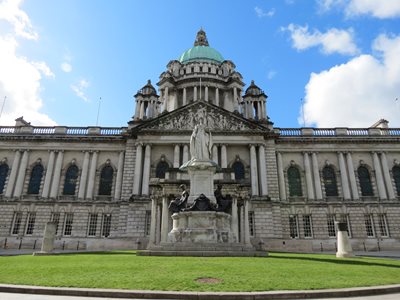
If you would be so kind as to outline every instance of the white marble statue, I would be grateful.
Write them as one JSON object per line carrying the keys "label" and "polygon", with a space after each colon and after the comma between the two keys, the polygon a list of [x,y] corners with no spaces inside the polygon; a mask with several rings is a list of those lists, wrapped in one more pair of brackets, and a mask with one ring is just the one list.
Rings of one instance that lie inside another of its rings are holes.
{"label": "white marble statue", "polygon": [[191,136],[190,143],[191,160],[208,161],[211,159],[212,147],[212,137],[210,132],[206,132],[204,122],[204,118],[199,118],[199,124],[195,125],[194,129]]}

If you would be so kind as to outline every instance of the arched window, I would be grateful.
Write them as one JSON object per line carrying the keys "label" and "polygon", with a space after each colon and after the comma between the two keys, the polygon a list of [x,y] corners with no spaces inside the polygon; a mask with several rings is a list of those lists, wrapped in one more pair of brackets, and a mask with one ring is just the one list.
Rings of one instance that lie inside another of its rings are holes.
{"label": "arched window", "polygon": [[400,166],[394,166],[392,170],[394,182],[395,182],[396,189],[397,191],[397,195],[400,196]]}
{"label": "arched window", "polygon": [[156,171],[156,177],[159,178],[165,178],[165,174],[169,167],[169,166],[167,162],[162,160],[157,164]]}
{"label": "arched window", "polygon": [[369,172],[367,168],[363,166],[360,166],[357,171],[360,185],[361,191],[362,196],[373,196],[373,190],[370,176]]}
{"label": "arched window", "polygon": [[79,173],[78,167],[75,165],[71,165],[67,170],[65,177],[64,187],[63,192],[64,195],[75,195],[76,184],[78,176],[78,171]]}
{"label": "arched window", "polygon": [[99,191],[99,195],[111,195],[112,186],[113,180],[113,169],[112,167],[108,165],[103,168],[101,172],[100,179]]}
{"label": "arched window", "polygon": [[7,177],[9,168],[7,164],[5,163],[4,163],[0,165],[0,194],[2,194],[4,189],[5,182]]}
{"label": "arched window", "polygon": [[292,166],[288,168],[287,172],[289,188],[289,194],[291,197],[296,196],[302,196],[302,190],[300,173],[298,169],[296,167]]}
{"label": "arched window", "polygon": [[338,192],[337,185],[336,177],[334,169],[330,166],[326,166],[323,170],[323,178],[326,196],[338,196]]}
{"label": "arched window", "polygon": [[243,163],[240,161],[235,161],[232,166],[233,171],[234,171],[236,181],[237,180],[241,180],[245,178],[245,169]]}
{"label": "arched window", "polygon": [[43,166],[40,164],[38,164],[34,166],[31,172],[31,174],[28,187],[28,194],[39,194],[40,186],[43,174]]}

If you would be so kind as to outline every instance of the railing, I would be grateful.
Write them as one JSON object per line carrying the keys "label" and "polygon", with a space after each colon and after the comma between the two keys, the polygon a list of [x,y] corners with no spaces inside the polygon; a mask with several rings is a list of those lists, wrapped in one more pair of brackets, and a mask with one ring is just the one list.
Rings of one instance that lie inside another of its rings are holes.
{"label": "railing", "polygon": [[127,127],[67,127],[63,126],[45,127],[37,126],[39,127],[27,126],[14,127],[12,126],[0,126],[0,135],[27,135],[25,134],[33,135],[63,135],[76,136],[80,135],[87,136],[118,136],[124,133],[127,129]]}
{"label": "railing", "polygon": [[275,132],[284,137],[294,137],[298,136],[311,137],[325,137],[348,136],[376,136],[400,136],[400,128],[274,128]]}

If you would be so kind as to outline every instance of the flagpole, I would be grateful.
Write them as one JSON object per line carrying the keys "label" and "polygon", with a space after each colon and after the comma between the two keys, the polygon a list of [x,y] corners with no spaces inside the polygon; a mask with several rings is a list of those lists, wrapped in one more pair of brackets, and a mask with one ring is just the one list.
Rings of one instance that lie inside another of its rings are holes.
{"label": "flagpole", "polygon": [[0,120],[1,118],[5,104],[7,96],[5,96],[4,99],[0,113]]}
{"label": "flagpole", "polygon": [[101,101],[102,98],[100,96],[99,100],[98,109],[97,113],[96,126],[98,126],[99,115],[100,111]]}

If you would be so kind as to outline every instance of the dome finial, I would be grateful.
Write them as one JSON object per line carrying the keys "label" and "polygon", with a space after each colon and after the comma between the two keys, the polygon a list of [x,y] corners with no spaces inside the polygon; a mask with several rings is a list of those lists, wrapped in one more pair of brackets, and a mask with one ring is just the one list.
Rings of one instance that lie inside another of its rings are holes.
{"label": "dome finial", "polygon": [[194,46],[209,46],[208,40],[207,39],[206,34],[202,27],[201,27],[199,31],[197,32],[196,39],[194,43]]}

